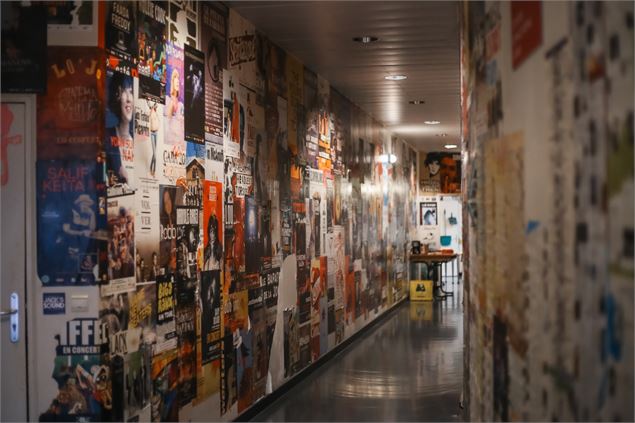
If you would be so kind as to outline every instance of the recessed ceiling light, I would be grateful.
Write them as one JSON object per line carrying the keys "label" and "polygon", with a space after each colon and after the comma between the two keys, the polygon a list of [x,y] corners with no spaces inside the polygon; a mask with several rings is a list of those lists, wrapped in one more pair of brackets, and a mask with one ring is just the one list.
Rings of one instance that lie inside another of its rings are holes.
{"label": "recessed ceiling light", "polygon": [[455,144],[446,144],[444,147],[444,148],[449,149],[453,149],[457,148],[457,145]]}
{"label": "recessed ceiling light", "polygon": [[398,74],[396,75],[388,75],[384,77],[387,80],[396,81],[408,79],[406,75]]}
{"label": "recessed ceiling light", "polygon": [[352,40],[356,42],[364,44],[368,44],[379,40],[379,38],[374,36],[365,35],[363,36],[353,37]]}
{"label": "recessed ceiling light", "polygon": [[440,121],[436,120],[428,120],[424,121],[424,124],[431,125],[435,125],[440,124]]}
{"label": "recessed ceiling light", "polygon": [[410,104],[416,105],[425,104],[425,101],[423,100],[413,100],[409,101],[409,105]]}

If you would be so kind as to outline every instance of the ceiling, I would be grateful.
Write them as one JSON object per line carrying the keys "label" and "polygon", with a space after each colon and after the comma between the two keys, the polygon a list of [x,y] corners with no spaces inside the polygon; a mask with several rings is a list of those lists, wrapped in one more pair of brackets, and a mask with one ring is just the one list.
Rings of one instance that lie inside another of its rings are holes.
{"label": "ceiling", "polygon": [[[449,143],[459,144],[460,90],[459,57],[458,7],[456,2],[401,2],[397,1],[377,2],[372,1],[324,2],[249,2],[237,1],[226,3],[250,21],[274,42],[299,59],[308,67],[325,77],[331,85],[407,141],[419,150],[443,149],[443,145]],[[352,37],[370,35],[378,37],[379,41],[366,45],[353,42]],[[408,79],[401,81],[388,81],[383,77],[403,73]],[[410,105],[409,100],[425,100],[424,105]],[[424,120],[439,120],[439,125],[424,125]]]}

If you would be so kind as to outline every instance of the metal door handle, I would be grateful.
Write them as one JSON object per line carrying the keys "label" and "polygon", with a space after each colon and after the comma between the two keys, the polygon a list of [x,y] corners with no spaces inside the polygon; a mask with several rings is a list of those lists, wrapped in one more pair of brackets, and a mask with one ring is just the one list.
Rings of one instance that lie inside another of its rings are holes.
{"label": "metal door handle", "polygon": [[18,342],[19,338],[19,305],[18,294],[14,291],[10,296],[10,308],[6,310],[0,310],[0,317],[10,316],[10,342],[14,343]]}

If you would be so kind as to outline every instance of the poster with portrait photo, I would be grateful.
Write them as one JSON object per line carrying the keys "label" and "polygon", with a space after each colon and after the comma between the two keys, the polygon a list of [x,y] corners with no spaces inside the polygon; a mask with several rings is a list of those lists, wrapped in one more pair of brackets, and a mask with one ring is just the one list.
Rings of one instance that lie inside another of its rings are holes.
{"label": "poster with portrait photo", "polygon": [[212,182],[207,180],[203,182],[203,262],[202,271],[222,270],[223,246],[223,201],[222,184],[219,182]]}
{"label": "poster with portrait photo", "polygon": [[460,193],[461,187],[461,165],[460,154],[441,152],[431,152],[427,153],[419,153],[420,158],[419,167],[419,174],[420,192],[429,193],[442,193],[449,194]]}
{"label": "poster with portrait photo", "polygon": [[176,238],[177,234],[176,225],[176,186],[159,185],[159,192],[160,210],[159,215],[160,229],[159,236],[160,240],[159,247],[159,258],[160,274],[164,275],[174,273],[176,269]]}
{"label": "poster with portrait photo", "polygon": [[103,54],[98,48],[86,47],[65,48],[59,47],[52,47],[48,49],[47,64],[47,93],[37,97],[37,159],[58,159],[77,158],[94,160],[101,148],[104,124],[103,113],[103,73],[99,69],[104,60]]}
{"label": "poster with portrait photo", "polygon": [[160,159],[160,150],[163,145],[164,131],[163,119],[164,117],[164,105],[151,96],[149,97],[144,95],[139,88],[140,80],[134,77],[134,164],[135,178],[139,187],[145,184],[158,184],[159,172],[157,172],[157,163]]}
{"label": "poster with portrait photo", "polygon": [[429,226],[434,226],[438,225],[437,202],[420,202],[420,225]]}
{"label": "poster with portrait photo", "polygon": [[99,177],[100,168],[95,161],[73,160],[38,160],[37,165],[37,215],[38,275],[43,285],[47,286],[72,285],[92,285],[101,279],[101,273],[107,269],[99,269],[99,254],[105,252],[108,237],[106,223],[105,193],[96,183]]}
{"label": "poster with portrait photo", "polygon": [[155,282],[161,271],[159,260],[160,232],[159,211],[159,184],[141,184],[140,188],[135,193],[135,209],[137,212],[135,218],[135,232],[136,254],[135,258],[136,274],[137,283],[146,282]]}
{"label": "poster with portrait photo", "polygon": [[136,57],[140,86],[146,96],[150,96],[161,103],[165,102],[166,68],[166,59],[165,44],[167,40],[166,25],[166,2],[150,1],[138,1],[138,15],[137,40],[138,52]]}
{"label": "poster with portrait photo", "polygon": [[105,36],[105,48],[108,55],[108,67],[124,74],[133,76],[137,75],[136,66],[137,42],[136,33],[137,28],[136,23],[136,3],[125,1],[113,1],[106,3]]}
{"label": "poster with portrait photo", "polygon": [[106,80],[106,103],[104,148],[105,152],[107,179],[108,196],[126,195],[134,192],[135,184],[134,174],[135,170],[134,161],[134,93],[133,78],[122,73],[108,70]]}
{"label": "poster with portrait photo", "polygon": [[107,199],[108,232],[109,236],[108,247],[108,283],[101,286],[101,296],[107,296],[123,292],[135,290],[135,256],[134,223],[135,218],[134,207],[134,195],[126,195]]}
{"label": "poster with portrait photo", "polygon": [[205,125],[205,101],[204,54],[200,51],[186,44],[184,51],[184,58],[185,80],[184,113],[185,117],[184,128],[184,132],[186,140],[200,144],[204,144],[205,140],[204,123]]}
{"label": "poster with portrait photo", "polygon": [[229,12],[228,7],[219,2],[204,2],[200,4],[201,10],[201,48],[205,56],[205,141],[222,144],[223,130],[223,69],[227,69],[227,20]]}

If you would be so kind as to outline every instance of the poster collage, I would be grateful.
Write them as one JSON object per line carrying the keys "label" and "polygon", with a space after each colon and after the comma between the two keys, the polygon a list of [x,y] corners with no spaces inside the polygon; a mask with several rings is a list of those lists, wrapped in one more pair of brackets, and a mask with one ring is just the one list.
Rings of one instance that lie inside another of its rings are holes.
{"label": "poster collage", "polygon": [[[129,421],[177,421],[185,407],[194,407],[217,395],[220,415],[235,416],[323,355],[403,296],[407,277],[405,249],[409,227],[416,225],[416,152],[397,139],[308,68],[267,39],[252,24],[222,4],[174,1],[105,2],[103,47],[48,47],[46,93],[37,97],[37,185],[38,273],[43,287],[98,288],[98,314],[90,318],[67,316],[65,337],[58,333],[53,378],[59,391],[40,416],[40,420]],[[45,294],[44,304],[59,312],[63,297]],[[381,163],[379,157],[388,153],[398,156],[397,164]]]}
{"label": "poster collage", "polygon": [[[464,240],[465,314],[464,320],[466,420],[633,420],[633,207],[633,3],[565,3],[560,7],[548,2],[464,2],[461,7],[461,76],[463,163]],[[502,98],[532,98],[533,111],[510,102],[502,114]],[[515,127],[518,132],[502,133],[505,127]],[[512,28],[508,37],[501,28]]]}

